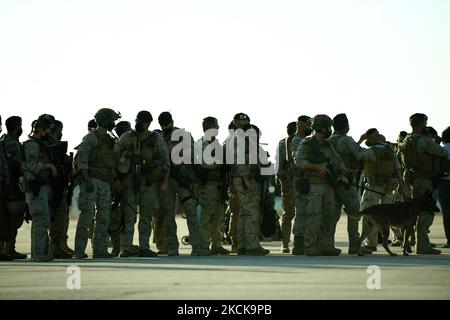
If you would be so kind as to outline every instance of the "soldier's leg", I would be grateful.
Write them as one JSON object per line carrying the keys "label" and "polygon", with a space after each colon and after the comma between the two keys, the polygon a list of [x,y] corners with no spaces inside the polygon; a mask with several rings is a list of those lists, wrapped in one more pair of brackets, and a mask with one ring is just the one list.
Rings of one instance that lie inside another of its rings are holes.
{"label": "soldier's leg", "polygon": [[54,215],[53,220],[50,225],[50,253],[53,258],[68,258],[72,256],[72,254],[64,250],[63,246],[63,242],[67,236],[66,231],[66,226],[68,218],[68,207],[66,199],[66,195],[65,194],[57,208],[54,209]]}
{"label": "soldier's leg", "polygon": [[84,257],[88,239],[89,233],[89,229],[91,225],[93,218],[95,214],[95,201],[97,192],[96,185],[94,185],[94,190],[91,192],[87,192],[85,187],[85,183],[80,184],[80,193],[78,201],[78,205],[80,210],[80,214],[78,220],[76,228],[75,241],[75,256],[79,258]]}
{"label": "soldier's leg", "polygon": [[208,183],[205,185],[201,186],[199,190],[200,194],[200,198],[199,200],[201,208],[201,212],[199,224],[199,238],[200,248],[204,250],[209,250],[210,245],[211,241],[211,234],[212,230],[211,227],[212,220],[216,207],[216,202],[217,184]]}
{"label": "soldier's leg", "polygon": [[294,247],[292,253],[295,255],[304,255],[304,237],[306,218],[306,196],[301,194],[296,190],[294,190],[295,194],[295,218],[293,227],[294,241]]}
{"label": "soldier's leg", "polygon": [[[9,240],[5,242],[4,247],[5,254],[9,255],[13,257],[13,259],[24,259],[28,256],[16,252],[16,238],[18,233],[18,229],[22,226],[24,219],[24,214],[26,205],[25,201],[7,201],[6,205],[9,218],[9,229],[10,231],[9,236]],[[0,254],[2,251],[3,247],[0,245]]]}
{"label": "soldier's leg", "polygon": [[178,194],[180,198],[180,202],[181,206],[185,209],[186,215],[186,219],[189,232],[189,240],[193,250],[192,255],[198,255],[209,254],[209,247],[206,253],[200,246],[199,225],[199,220],[197,216],[196,209],[198,202],[193,196],[190,191],[182,187],[178,187]]}
{"label": "soldier's leg", "polygon": [[215,208],[212,219],[210,228],[211,232],[211,247],[214,253],[216,251],[222,254],[229,254],[229,251],[222,247],[222,238],[224,225],[225,213],[225,207],[223,202],[221,201],[219,192],[217,194],[217,198],[215,202]]}
{"label": "soldier's leg", "polygon": [[233,195],[230,199],[229,201],[231,214],[228,235],[230,236],[232,243],[232,252],[237,252],[238,248],[238,242],[237,229],[239,213],[239,200],[235,190],[234,184],[232,183],[230,187],[233,191]]}
{"label": "soldier's leg", "polygon": [[178,251],[179,245],[177,234],[177,228],[175,216],[176,196],[176,186],[173,180],[170,178],[168,189],[164,193],[160,193],[160,201],[164,216],[164,221],[165,233],[167,240],[168,255],[178,255]]}
{"label": "soldier's leg", "polygon": [[[366,190],[365,190],[363,194],[361,206],[362,211],[363,210],[372,206],[380,204],[381,196],[376,193]],[[370,229],[372,230],[367,238],[367,247],[374,248],[376,248],[378,243],[378,231],[375,227]],[[384,188],[382,189],[378,188],[374,186],[370,186],[371,189],[376,190],[376,191],[381,190],[380,192],[384,192]],[[369,223],[367,217],[363,217],[363,225]],[[366,239],[362,239],[363,242]]]}
{"label": "soldier's leg", "polygon": [[101,258],[102,257],[108,256],[108,241],[109,237],[108,232],[111,210],[111,188],[109,183],[97,179],[93,179],[94,184],[96,184],[98,192],[97,203],[97,212],[95,216],[95,224],[93,242],[93,256]]}
{"label": "soldier's leg", "polygon": [[281,196],[283,212],[282,217],[281,229],[282,233],[282,247],[288,250],[292,229],[292,221],[295,216],[295,199],[292,181],[289,180],[281,185],[281,190],[282,196]]}
{"label": "soldier's leg", "polygon": [[336,220],[336,194],[333,189],[330,185],[322,185],[323,203],[322,207],[321,222],[319,241],[319,248],[324,255],[338,255],[341,253],[341,249],[335,248],[334,243],[334,232],[335,224],[331,224],[330,221]]}
{"label": "soldier's leg", "polygon": [[156,253],[150,250],[149,244],[151,235],[152,227],[152,218],[156,213],[160,206],[158,192],[156,183],[155,185],[142,187],[140,194],[140,205],[138,229],[139,233],[139,245],[140,251],[139,255],[147,257],[152,256],[156,256]]}
{"label": "soldier's leg", "polygon": [[121,248],[120,257],[127,257],[131,256],[132,249],[135,229],[135,225],[137,217],[137,197],[134,193],[132,188],[128,188],[125,192],[121,203],[121,207],[124,215],[123,220],[123,230],[120,235]]}
{"label": "soldier's leg", "polygon": [[[416,249],[417,253],[433,252],[435,250],[432,250],[428,234],[433,221],[433,217],[434,213],[424,211],[420,213],[417,223],[417,244]],[[413,198],[417,198],[421,197],[428,191],[433,191],[431,180],[425,179],[416,178],[413,182]]]}
{"label": "soldier's leg", "polygon": [[305,197],[307,202],[306,213],[305,230],[304,235],[305,255],[320,255],[319,244],[319,238],[322,219],[322,213],[324,197],[323,192],[323,186],[318,184],[311,184],[309,192]]}
{"label": "soldier's leg", "polygon": [[156,245],[156,247],[158,251],[158,253],[167,253],[167,240],[165,235],[164,218],[163,211],[160,204],[160,207],[155,214],[153,221],[153,226],[154,230],[153,237],[153,241]]}
{"label": "soldier's leg", "polygon": [[112,249],[113,249],[111,253],[115,257],[119,256],[120,250],[120,236],[124,228],[124,224],[123,211],[122,204],[120,204],[111,208],[111,212],[110,221],[108,229],[108,233],[111,239]]}
{"label": "soldier's leg", "polygon": [[43,261],[48,260],[47,248],[48,240],[48,230],[50,226],[50,210],[48,204],[49,186],[42,186],[37,197],[31,194],[27,194],[27,200],[32,218],[31,237],[32,259],[36,261]]}

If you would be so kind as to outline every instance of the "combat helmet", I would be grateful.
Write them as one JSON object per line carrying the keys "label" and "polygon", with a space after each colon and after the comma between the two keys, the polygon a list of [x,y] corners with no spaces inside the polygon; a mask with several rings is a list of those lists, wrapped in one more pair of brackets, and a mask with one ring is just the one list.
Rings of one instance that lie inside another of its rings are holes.
{"label": "combat helmet", "polygon": [[109,108],[100,108],[94,116],[94,118],[98,125],[104,127],[108,126],[108,124],[117,120],[121,118],[120,112],[118,113],[117,113],[113,110]]}
{"label": "combat helmet", "polygon": [[311,127],[315,130],[326,129],[332,126],[333,124],[333,120],[328,116],[324,114],[318,114],[320,115],[316,115],[312,120],[312,124]]}

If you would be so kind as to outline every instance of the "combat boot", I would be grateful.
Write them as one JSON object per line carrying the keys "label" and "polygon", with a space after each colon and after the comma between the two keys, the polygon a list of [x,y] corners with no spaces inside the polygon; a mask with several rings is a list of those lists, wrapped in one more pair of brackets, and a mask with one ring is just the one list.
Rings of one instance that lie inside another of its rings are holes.
{"label": "combat boot", "polygon": [[104,252],[98,253],[94,253],[93,255],[93,259],[110,259],[114,258],[113,255],[106,251]]}
{"label": "combat boot", "polygon": [[112,248],[113,248],[111,253],[114,257],[118,257],[120,253],[120,237],[117,235],[113,235],[112,237],[111,235]]}
{"label": "combat boot", "polygon": [[167,254],[169,256],[179,256],[179,252],[178,248],[169,248]]}
{"label": "combat boot", "polygon": [[212,254],[212,252],[208,249],[193,249],[191,252],[191,256],[211,256]]}
{"label": "combat boot", "polygon": [[62,241],[62,249],[66,252],[73,255],[75,254],[75,251],[68,246],[67,242],[67,238],[63,240]]}
{"label": "combat boot", "polygon": [[157,257],[157,253],[149,249],[141,249],[143,250],[139,250],[139,252],[138,256],[141,257]]}
{"label": "combat boot", "polygon": [[51,257],[47,255],[37,255],[32,258],[33,263],[34,262],[49,262],[53,260],[52,257]]}
{"label": "combat boot", "polygon": [[441,254],[441,251],[430,247],[426,249],[418,249],[416,250],[416,254],[424,254],[433,255],[437,255]]}
{"label": "combat boot", "polygon": [[305,248],[304,252],[306,256],[318,256],[322,255],[322,253],[319,249],[312,247],[310,248]]}
{"label": "combat boot", "polygon": [[304,239],[302,238],[298,238],[294,237],[294,246],[292,251],[292,255],[304,255],[305,253],[304,242],[303,244]]}
{"label": "combat boot", "polygon": [[75,253],[73,257],[75,259],[80,260],[88,258],[88,255],[85,253]]}
{"label": "combat boot", "polygon": [[261,246],[255,249],[247,249],[245,255],[250,255],[261,256],[266,255],[270,253],[270,250],[265,249]]}
{"label": "combat boot", "polygon": [[326,248],[321,250],[323,256],[339,256],[342,251],[342,250],[338,248],[330,247],[331,248]]}
{"label": "combat boot", "polygon": [[211,254],[214,255],[229,255],[230,253],[230,251],[226,249],[221,246],[216,246],[218,247],[211,247]]}
{"label": "combat boot", "polygon": [[11,256],[5,255],[2,253],[0,253],[0,261],[12,261],[13,259]]}
{"label": "combat boot", "polygon": [[282,247],[281,252],[282,253],[290,253],[290,251],[289,247]]}
{"label": "combat boot", "polygon": [[62,242],[61,240],[55,240],[50,247],[50,256],[55,259],[69,259],[73,257],[73,255],[67,252],[63,249]]}
{"label": "combat boot", "polygon": [[11,256],[13,260],[17,260],[26,259],[27,257],[27,255],[26,254],[18,253],[15,249],[15,244],[13,244],[10,242],[6,242],[4,245],[4,251],[6,255]]}
{"label": "combat boot", "polygon": [[364,247],[360,247],[358,253],[358,249],[357,246],[349,246],[348,253],[349,254],[358,254],[360,253],[365,255],[366,254],[372,254],[372,250],[368,249]]}
{"label": "combat boot", "polygon": [[365,245],[363,248],[370,250],[373,252],[376,252],[377,251],[377,247],[375,246],[369,246]]}
{"label": "combat boot", "polygon": [[118,256],[120,258],[126,258],[136,256],[134,253],[129,250],[123,249],[125,250],[121,250]]}

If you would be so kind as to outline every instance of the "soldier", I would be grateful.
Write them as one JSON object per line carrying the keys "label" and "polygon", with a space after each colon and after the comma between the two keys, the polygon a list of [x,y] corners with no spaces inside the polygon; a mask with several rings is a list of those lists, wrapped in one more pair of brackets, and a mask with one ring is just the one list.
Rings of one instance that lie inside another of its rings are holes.
{"label": "soldier", "polygon": [[49,141],[49,153],[51,162],[58,169],[58,176],[52,179],[53,195],[50,204],[50,208],[52,216],[50,227],[50,241],[49,254],[55,259],[64,259],[71,258],[75,252],[67,245],[68,237],[69,220],[68,211],[69,203],[72,193],[69,189],[69,182],[72,175],[72,165],[73,157],[66,154],[68,145],[66,141],[61,141],[62,137],[63,122],[56,120],[53,122],[54,126]]}
{"label": "soldier", "polygon": [[[331,221],[331,227],[333,240],[337,224],[341,216],[342,207],[345,205],[346,212],[348,213],[347,228],[349,243],[348,254],[358,254],[358,249],[359,233],[358,233],[360,201],[355,184],[354,183],[362,168],[362,162],[369,159],[374,160],[373,153],[359,146],[366,138],[366,134],[362,135],[357,143],[347,134],[350,128],[346,114],[338,114],[333,119],[334,132],[329,140],[341,158],[347,170],[345,174],[351,185],[347,186],[339,186],[336,200],[335,219]],[[361,247],[362,252],[370,255],[371,251]]]}
{"label": "soldier", "polygon": [[[447,175],[443,176],[440,182],[438,190],[438,199],[440,204],[442,208],[442,213],[444,229],[447,241],[446,244],[442,245],[442,248],[450,248],[450,175],[448,175],[448,167],[446,171]],[[450,127],[447,127],[442,133],[442,140],[444,147],[447,151],[449,153],[447,157],[449,164],[450,162]]]}
{"label": "soldier", "polygon": [[[440,179],[439,175],[440,169],[440,161],[448,156],[447,150],[443,148],[427,137],[425,133],[428,117],[424,114],[416,113],[410,117],[410,123],[412,131],[399,146],[402,161],[405,168],[405,176],[408,183],[412,188],[413,198],[422,197],[426,192],[433,191],[433,197],[436,197],[436,189]],[[417,235],[416,254],[440,254],[441,252],[431,247],[428,235],[429,229],[433,222],[434,213],[425,211],[420,213],[417,224]]]}
{"label": "soldier", "polygon": [[88,124],[88,132],[92,132],[93,130],[97,128],[97,124],[95,119],[93,119],[89,121]]}
{"label": "soldier", "polygon": [[[366,179],[366,185],[370,190],[365,190],[363,194],[361,209],[363,210],[369,207],[379,204],[396,202],[394,194],[397,186],[397,191],[401,196],[403,193],[403,180],[401,174],[401,168],[400,163],[394,151],[390,145],[384,141],[383,137],[379,133],[377,129],[373,128],[368,130],[366,134],[367,139],[366,143],[373,155],[365,163],[363,173]],[[377,231],[374,227],[367,239],[367,245],[364,247],[373,251],[377,251],[378,235]],[[394,233],[396,234],[397,238],[401,238],[401,232],[397,229],[393,229]],[[367,224],[368,220],[364,216],[362,224]],[[391,180],[394,175],[396,178],[396,183]]]}
{"label": "soldier", "polygon": [[48,254],[48,250],[47,245],[49,241],[48,233],[50,225],[49,192],[51,192],[50,179],[57,176],[57,170],[55,166],[51,164],[48,152],[48,146],[46,142],[50,138],[52,121],[49,117],[41,116],[36,120],[32,122],[32,131],[29,136],[30,139],[24,143],[24,152],[25,156],[24,171],[24,175],[26,182],[24,189],[26,192],[26,198],[32,218],[31,237],[31,255],[32,261],[39,262],[45,262],[53,260]]}
{"label": "soldier", "polygon": [[199,203],[201,207],[201,211],[199,227],[200,235],[200,245],[204,251],[211,250],[212,255],[229,255],[230,251],[222,247],[222,231],[224,223],[225,213],[225,201],[227,200],[224,194],[228,188],[225,182],[223,159],[223,148],[216,138],[218,134],[219,125],[217,119],[213,117],[205,117],[202,124],[204,136],[195,143],[196,156],[196,161],[195,172],[200,181],[199,192],[200,196]]}
{"label": "soldier", "polygon": [[314,136],[305,139],[301,142],[296,160],[297,167],[304,171],[304,177],[308,179],[299,187],[299,191],[305,196],[308,205],[306,207],[306,218],[304,236],[304,244],[305,248],[304,253],[309,256],[328,255],[339,255],[342,251],[334,247],[333,241],[330,241],[331,227],[330,221],[335,220],[336,197],[334,186],[341,182],[348,185],[348,181],[345,175],[345,167],[328,139],[331,135],[331,127],[333,123],[332,119],[325,115],[317,115],[313,118],[312,127],[314,130]]}
{"label": "soldier", "polygon": [[[111,240],[112,250],[111,254],[115,257],[119,256],[121,248],[120,247],[120,236],[124,228],[124,203],[122,200],[122,192],[113,192],[112,199],[110,222],[108,230]],[[116,124],[114,130],[118,137],[119,138],[125,133],[131,130],[131,126],[130,122],[126,121],[121,121]],[[134,253],[138,254],[138,250],[133,250],[133,254]],[[133,246],[133,249],[139,248],[134,246]],[[93,231],[93,225],[92,228]]]}
{"label": "soldier", "polygon": [[297,131],[292,140],[290,153],[294,162],[292,171],[293,179],[295,202],[295,217],[293,229],[294,239],[294,246],[292,252],[293,255],[304,255],[304,238],[306,214],[306,197],[301,191],[303,183],[305,180],[303,176],[303,171],[299,167],[300,162],[299,155],[299,148],[302,141],[304,139],[312,133],[311,124],[311,117],[303,115],[298,118],[297,125]]}
{"label": "soldier", "polygon": [[258,168],[258,159],[251,159],[252,151],[256,155],[259,148],[257,132],[253,129],[251,129],[250,120],[246,114],[239,113],[234,116],[234,124],[237,129],[232,138],[227,142],[227,153],[233,149],[234,159],[233,165],[231,165],[231,173],[233,184],[239,203],[239,217],[237,223],[237,239],[238,255],[267,255],[270,251],[261,247],[259,238],[260,200],[260,187],[256,180],[256,176]]}
{"label": "soldier", "polygon": [[172,158],[169,173],[166,177],[161,189],[162,195],[162,208],[164,211],[165,218],[164,222],[167,240],[168,252],[168,256],[179,256],[178,252],[179,244],[176,231],[175,210],[177,195],[181,205],[185,209],[190,241],[192,247],[191,256],[204,256],[211,255],[210,250],[205,250],[200,247],[198,222],[195,208],[198,204],[198,183],[192,169],[193,157],[193,140],[189,132],[175,127],[172,116],[169,112],[164,112],[159,115],[158,120],[162,130],[163,137],[171,153],[175,147],[183,147],[176,154],[184,158],[177,165],[174,161],[179,159]]}
{"label": "soldier", "polygon": [[22,134],[22,119],[16,115],[7,119],[5,123],[7,130],[7,134],[3,135],[0,140],[2,156],[5,156],[5,163],[8,171],[9,181],[4,184],[2,201],[5,201],[4,207],[7,214],[6,222],[9,236],[4,242],[0,241],[0,254],[4,254],[14,259],[26,259],[27,255],[16,252],[15,247],[18,229],[22,226],[24,218],[25,206],[25,196],[19,188],[19,178],[23,175],[21,166],[22,162],[22,153],[21,146],[19,139]]}
{"label": "soldier", "polygon": [[282,236],[282,244],[281,253],[290,253],[289,245],[292,227],[292,221],[295,215],[295,199],[293,187],[293,159],[291,153],[291,149],[292,140],[295,135],[297,128],[297,122],[292,122],[288,124],[287,129],[288,136],[280,141],[278,145],[277,156],[278,169],[276,177],[281,187],[281,198],[283,210],[281,228]]}
{"label": "soldier", "polygon": [[139,206],[139,221],[138,225],[139,237],[139,257],[157,257],[156,252],[150,250],[149,243],[152,227],[152,217],[156,215],[160,207],[159,200],[160,189],[170,165],[170,160],[167,146],[161,136],[148,130],[153,120],[151,113],[147,111],[140,111],[137,115],[136,119],[135,130],[129,131],[121,136],[115,147],[117,153],[121,154],[121,158],[125,156],[128,160],[128,167],[119,171],[124,175],[123,180],[123,184],[125,191],[123,199],[124,223],[124,229],[122,233],[120,258],[133,256],[132,250],[132,246],[134,231],[134,227],[136,220],[137,206]]}
{"label": "soldier", "polygon": [[101,108],[95,115],[95,119],[97,123],[97,128],[85,136],[82,142],[78,147],[77,159],[74,165],[75,172],[80,172],[83,180],[80,187],[79,206],[81,211],[77,225],[75,240],[75,258],[79,259],[83,259],[87,257],[85,251],[88,239],[88,229],[93,217],[95,221],[93,243],[93,258],[111,258],[112,256],[108,251],[108,231],[111,209],[111,184],[114,180],[115,185],[119,184],[116,171],[117,159],[114,149],[114,139],[107,133],[115,127],[115,121],[121,116],[109,108]]}

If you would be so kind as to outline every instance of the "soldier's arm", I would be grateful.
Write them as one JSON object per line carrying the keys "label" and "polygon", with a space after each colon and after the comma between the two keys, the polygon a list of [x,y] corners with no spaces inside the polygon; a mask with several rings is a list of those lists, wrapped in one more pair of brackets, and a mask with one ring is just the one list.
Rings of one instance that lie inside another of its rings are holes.
{"label": "soldier's arm", "polygon": [[96,133],[90,133],[84,137],[82,142],[78,147],[78,163],[77,161],[78,168],[83,176],[84,179],[87,180],[89,179],[88,171],[89,167],[89,156],[91,149],[97,145],[98,144],[98,140],[95,134]]}
{"label": "soldier's arm", "polygon": [[28,170],[34,175],[36,176],[40,174],[41,172],[50,170],[50,166],[49,164],[45,164],[41,161],[40,160],[40,148],[38,144],[34,142],[30,142],[25,144],[25,149],[26,165]]}
{"label": "soldier's arm", "polygon": [[343,149],[343,153],[351,154],[355,159],[359,161],[364,160],[375,161],[375,157],[374,153],[369,151],[369,150],[362,147],[358,144],[356,143],[352,137],[348,136],[345,136],[340,142],[339,147]]}
{"label": "soldier's arm", "polygon": [[276,157],[276,162],[278,165],[278,169],[277,176],[280,180],[281,179],[285,178],[287,173],[286,172],[285,164],[286,160],[286,148],[285,141],[281,140],[278,145],[278,147]]}
{"label": "soldier's arm", "polygon": [[426,138],[422,138],[418,147],[420,150],[420,148],[425,152],[432,155],[440,157],[445,157],[449,156],[447,150],[436,143]]}
{"label": "soldier's arm", "polygon": [[159,152],[159,159],[164,167],[164,170],[168,170],[170,167],[170,152],[168,147],[166,143],[162,137],[158,135],[157,138],[157,148]]}
{"label": "soldier's arm", "polygon": [[303,170],[310,171],[315,171],[321,175],[325,175],[327,171],[326,164],[316,164],[312,163],[308,160],[307,160],[311,155],[312,151],[310,147],[306,144],[305,143],[301,143],[298,148],[297,153],[297,157],[295,161],[297,167]]}
{"label": "soldier's arm", "polygon": [[122,152],[128,149],[131,144],[130,132],[126,132],[115,142],[114,149],[115,153],[120,154],[122,154]]}

